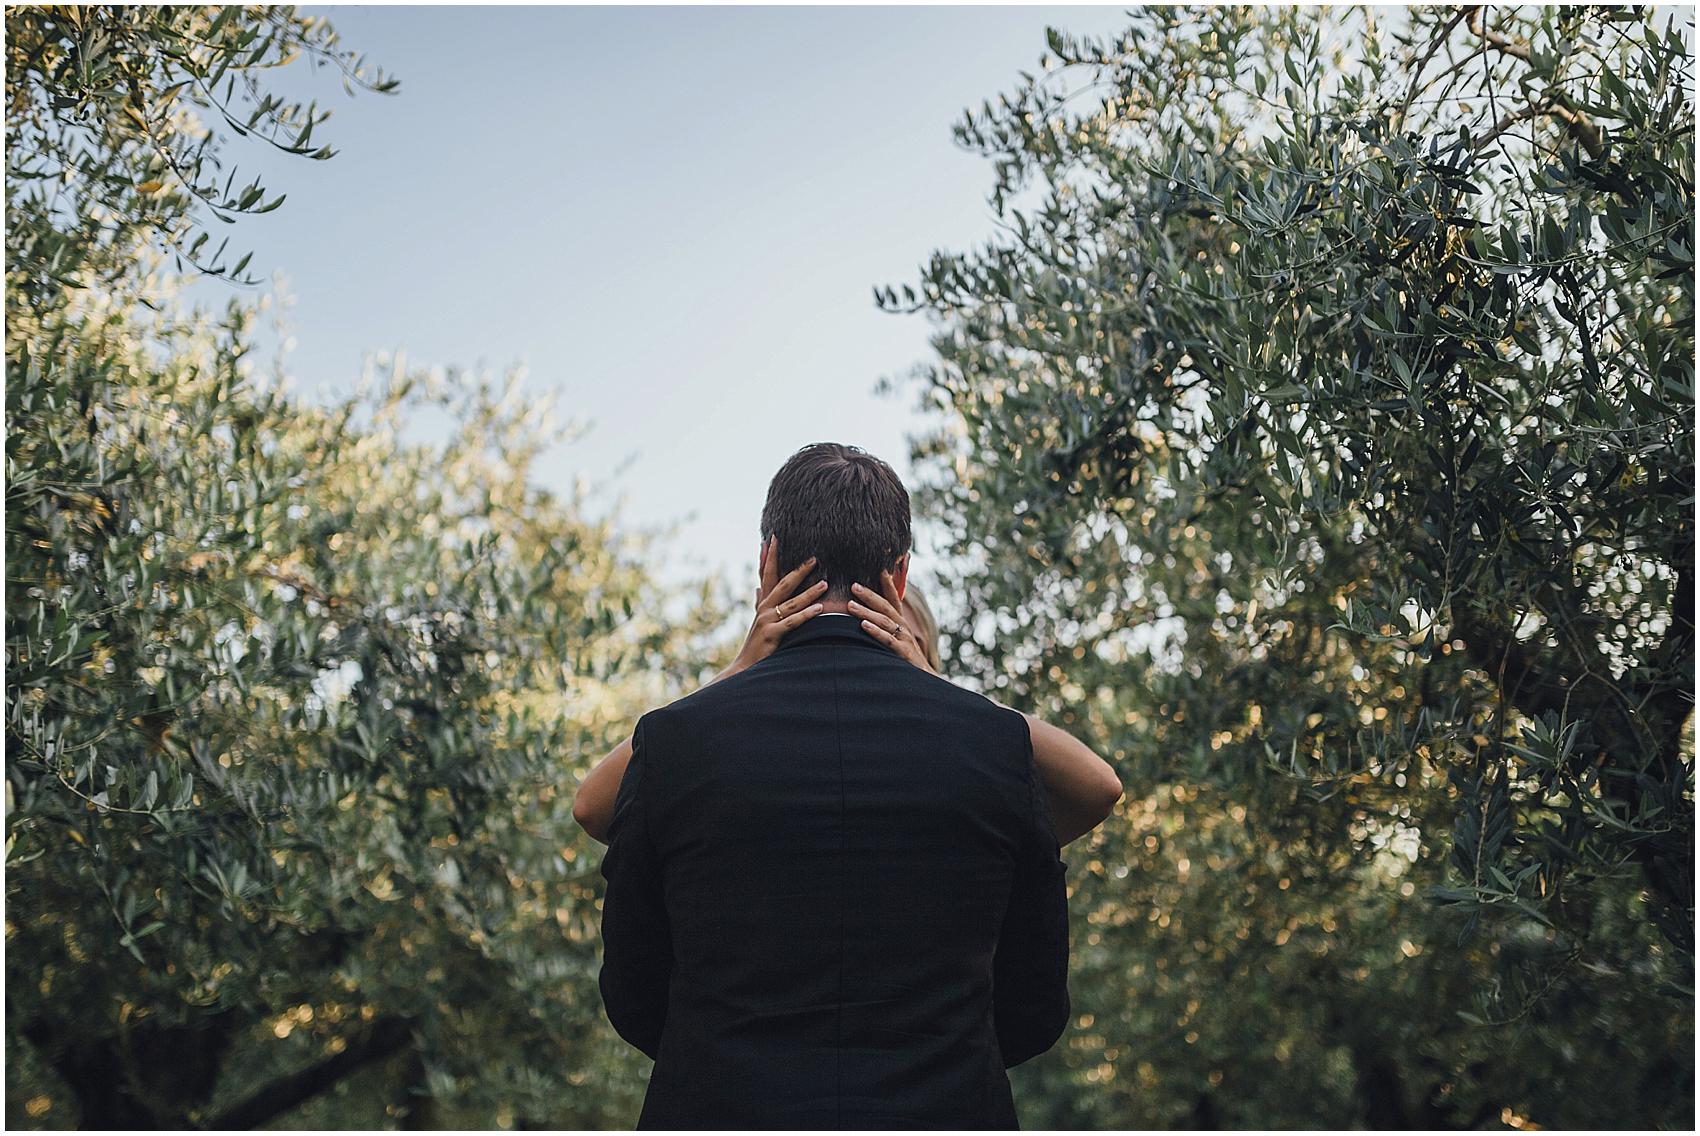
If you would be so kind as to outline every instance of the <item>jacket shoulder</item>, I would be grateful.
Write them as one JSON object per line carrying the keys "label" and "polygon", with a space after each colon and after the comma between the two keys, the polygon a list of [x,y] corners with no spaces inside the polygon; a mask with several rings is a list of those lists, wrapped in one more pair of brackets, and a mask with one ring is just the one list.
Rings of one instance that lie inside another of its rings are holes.
{"label": "jacket shoulder", "polygon": [[959,685],[943,677],[925,672],[919,672],[925,683],[924,691],[955,712],[1026,735],[1029,730],[1026,717],[1020,712],[1001,704],[984,694]]}
{"label": "jacket shoulder", "polygon": [[712,714],[724,708],[730,695],[735,701],[737,692],[751,672],[746,670],[735,675],[709,683],[660,707],[648,711],[639,721],[649,721],[653,729],[671,731],[705,713]]}
{"label": "jacket shoulder", "polygon": [[705,722],[714,720],[749,697],[746,687],[754,672],[753,668],[708,684],[667,704],[650,710],[638,719],[635,731],[646,732],[651,739],[688,737]]}
{"label": "jacket shoulder", "polygon": [[[977,731],[986,731],[1006,739],[1022,755],[1031,758],[1031,737],[1025,716],[985,695],[930,672],[906,664],[900,669],[887,673],[887,684],[895,676],[907,693],[931,705],[935,714]],[[780,673],[760,664],[710,684],[643,715],[637,726],[655,736],[688,737],[706,722],[732,711],[763,702],[767,685],[780,679]],[[883,689],[890,694],[893,688],[886,684]]]}

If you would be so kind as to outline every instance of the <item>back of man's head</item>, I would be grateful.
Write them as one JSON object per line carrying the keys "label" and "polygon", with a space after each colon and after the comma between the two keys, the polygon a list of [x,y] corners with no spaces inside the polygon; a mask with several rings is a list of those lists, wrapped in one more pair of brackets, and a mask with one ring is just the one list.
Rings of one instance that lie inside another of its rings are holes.
{"label": "back of man's head", "polygon": [[762,540],[776,540],[777,576],[782,576],[813,555],[818,563],[803,586],[825,578],[830,599],[850,599],[850,584],[859,582],[878,590],[880,572],[893,569],[911,545],[911,517],[908,493],[890,465],[854,446],[825,442],[805,446],[787,460],[771,481],[761,518]]}

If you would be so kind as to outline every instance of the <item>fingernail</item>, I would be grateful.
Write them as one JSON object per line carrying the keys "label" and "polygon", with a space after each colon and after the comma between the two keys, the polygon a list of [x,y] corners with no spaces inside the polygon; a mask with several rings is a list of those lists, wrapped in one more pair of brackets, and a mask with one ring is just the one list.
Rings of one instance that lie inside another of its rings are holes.
{"label": "fingernail", "polygon": [[809,610],[812,612],[817,612],[821,611],[824,605],[820,604],[813,604]]}

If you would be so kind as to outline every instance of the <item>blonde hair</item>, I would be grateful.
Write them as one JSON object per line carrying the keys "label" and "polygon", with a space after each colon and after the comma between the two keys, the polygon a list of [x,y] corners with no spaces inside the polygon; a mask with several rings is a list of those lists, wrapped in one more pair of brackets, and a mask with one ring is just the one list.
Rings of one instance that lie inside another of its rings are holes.
{"label": "blonde hair", "polygon": [[943,668],[938,644],[939,632],[937,620],[919,587],[910,581],[906,586],[903,603],[909,610],[916,639],[923,649],[929,666],[937,673]]}

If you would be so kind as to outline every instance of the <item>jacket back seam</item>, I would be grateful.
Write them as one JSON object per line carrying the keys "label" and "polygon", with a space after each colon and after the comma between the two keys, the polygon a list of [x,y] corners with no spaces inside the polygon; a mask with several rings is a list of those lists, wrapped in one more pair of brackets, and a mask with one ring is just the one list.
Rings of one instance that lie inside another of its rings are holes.
{"label": "jacket back seam", "polygon": [[843,1129],[843,1037],[847,923],[846,902],[848,855],[847,798],[838,678],[839,661],[835,658],[832,663],[834,739],[837,752],[840,799],[840,842],[838,870],[839,942],[839,959],[835,1029],[836,1128]]}

